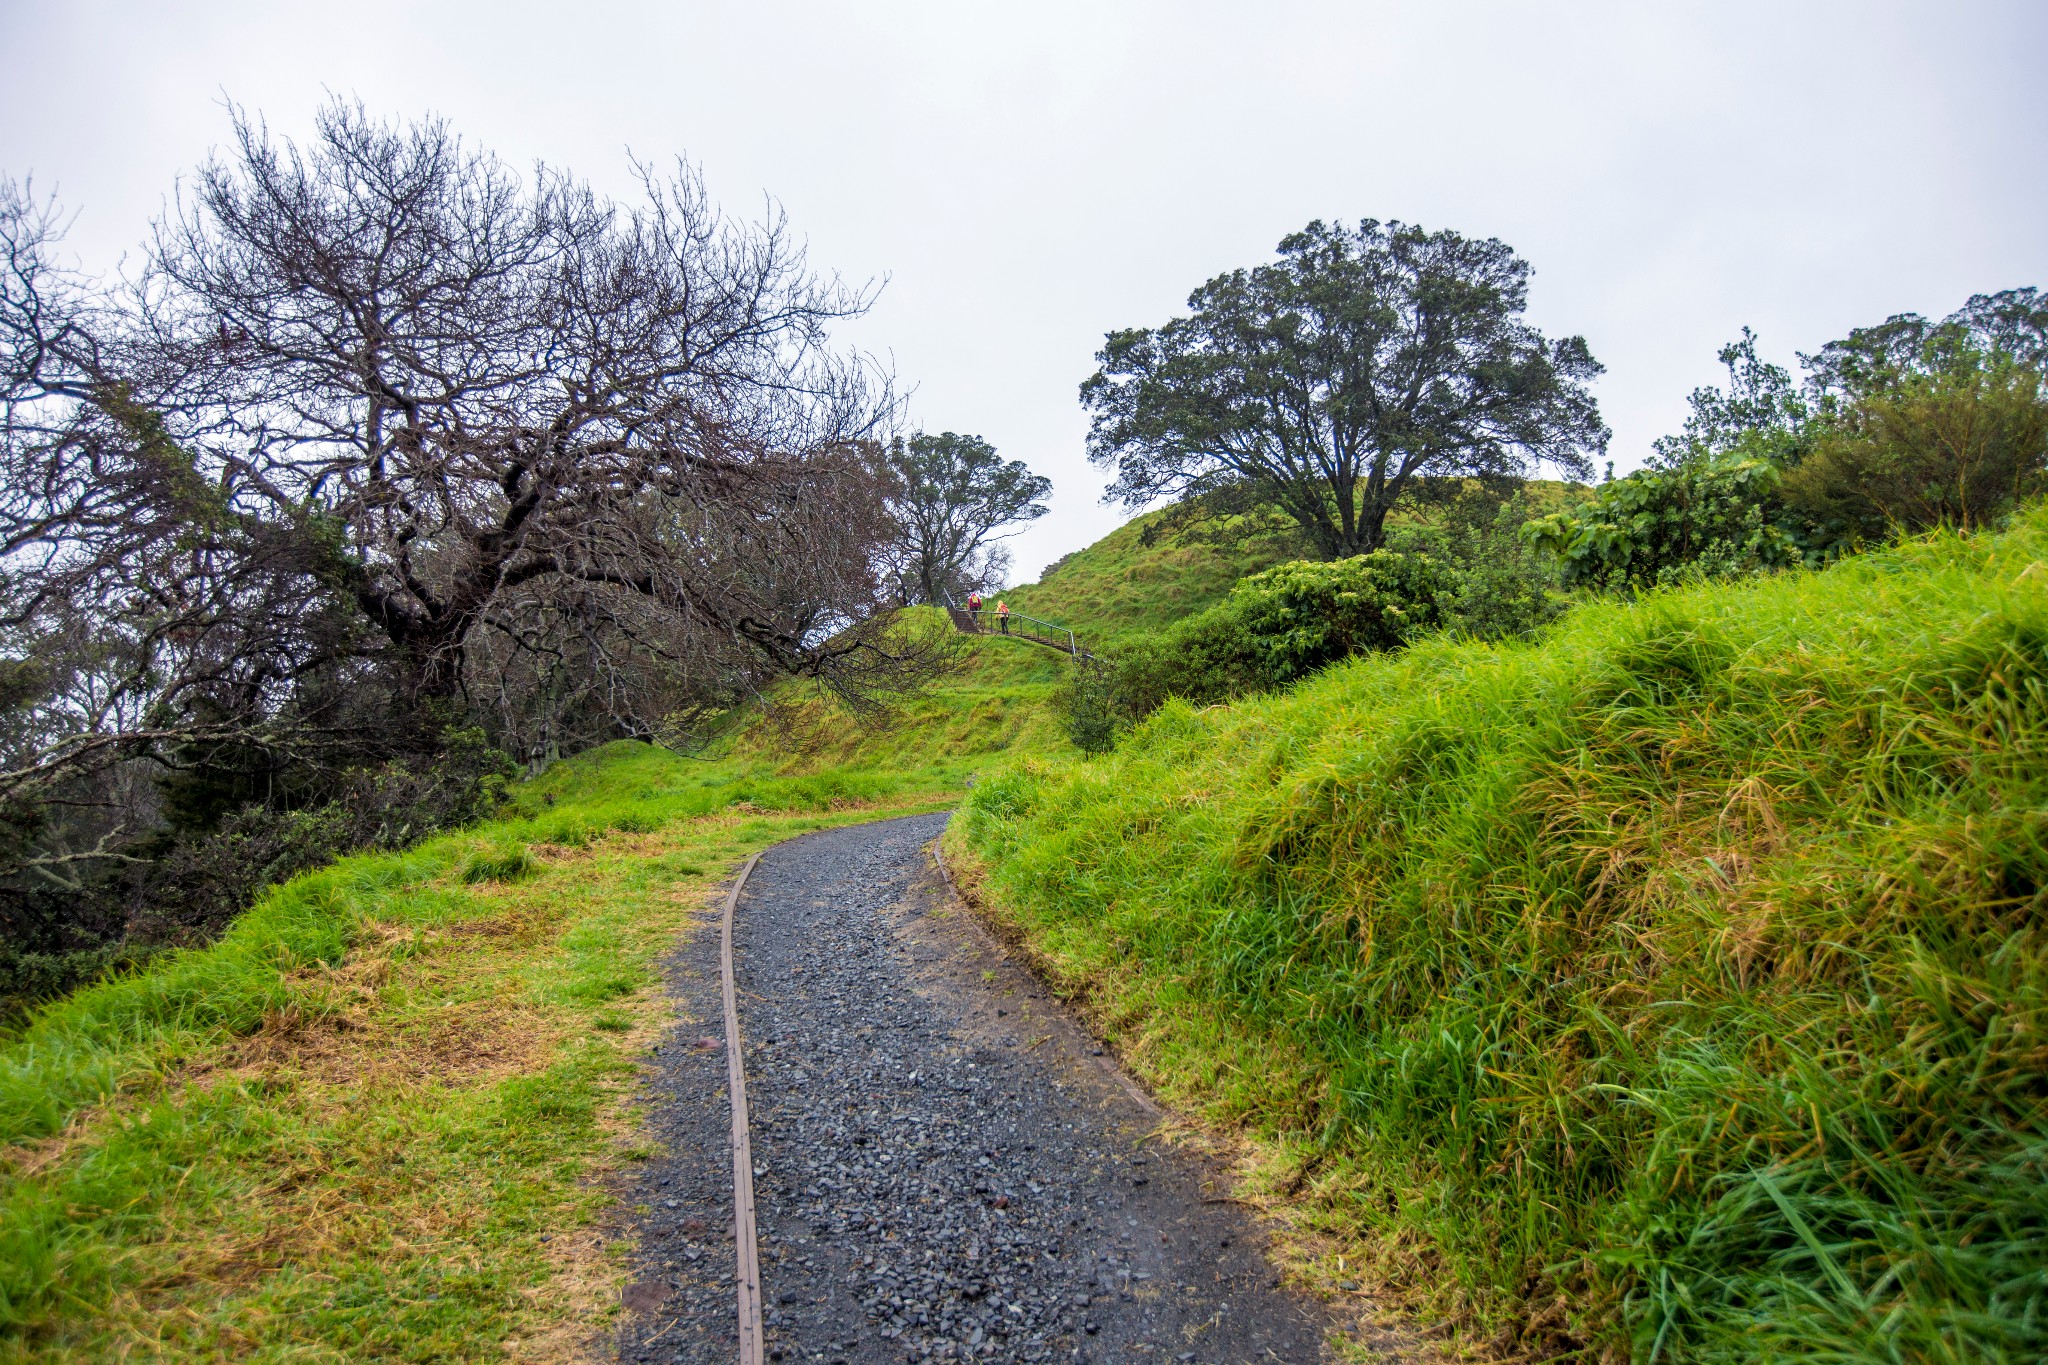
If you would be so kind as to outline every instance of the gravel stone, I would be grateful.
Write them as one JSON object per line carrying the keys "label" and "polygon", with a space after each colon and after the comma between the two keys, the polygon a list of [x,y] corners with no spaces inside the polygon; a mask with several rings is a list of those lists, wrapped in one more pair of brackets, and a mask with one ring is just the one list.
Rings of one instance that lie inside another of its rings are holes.
{"label": "gravel stone", "polygon": [[[1266,1238],[1201,1158],[1157,1142],[1158,1111],[1101,1057],[1099,1046],[942,891],[924,851],[946,822],[942,813],[820,832],[776,846],[763,856],[741,898],[735,922],[735,958],[747,1068],[768,1359],[780,1362],[1322,1362],[1330,1323],[1317,1304],[1283,1290],[1261,1251]],[[653,1058],[651,1121],[669,1154],[638,1168],[629,1187],[641,1257],[619,1338],[622,1361],[729,1362],[736,1357],[729,1130],[715,932],[698,932],[667,965],[683,1019]]]}

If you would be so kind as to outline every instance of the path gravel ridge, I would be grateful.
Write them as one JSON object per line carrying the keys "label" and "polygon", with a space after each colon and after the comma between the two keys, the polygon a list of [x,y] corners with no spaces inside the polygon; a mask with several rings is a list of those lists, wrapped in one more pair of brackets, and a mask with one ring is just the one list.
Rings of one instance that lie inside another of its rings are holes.
{"label": "path gravel ridge", "polygon": [[[1316,1303],[1285,1288],[1265,1258],[1263,1230],[1227,1197],[1223,1173],[1159,1139],[1159,1112],[1121,1080],[1075,1020],[971,921],[934,874],[927,849],[948,818],[943,813],[823,831],[770,848],[740,895],[733,946],[750,1105],[767,1351],[773,1362],[1323,1362],[1328,1321]],[[619,1339],[622,1361],[729,1362],[735,1359],[731,1167],[715,933],[696,933],[667,965],[682,1022],[653,1057],[650,1120],[666,1154],[637,1168],[631,1188],[640,1260]]]}

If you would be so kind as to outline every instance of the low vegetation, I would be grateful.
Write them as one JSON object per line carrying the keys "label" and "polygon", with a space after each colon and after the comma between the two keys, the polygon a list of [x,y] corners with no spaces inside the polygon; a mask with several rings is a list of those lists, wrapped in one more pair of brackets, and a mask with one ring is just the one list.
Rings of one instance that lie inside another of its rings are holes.
{"label": "low vegetation", "polygon": [[1263,1192],[1320,1247],[1510,1352],[1663,1360],[2034,1361],[2048,1354],[2048,761],[2048,510],[2014,511],[2048,488],[2048,307],[2037,288],[1977,296],[1941,322],[1902,313],[1804,356],[1800,385],[1743,338],[1646,470],[1593,487],[1532,476],[1587,477],[1607,445],[1587,343],[1527,322],[1529,266],[1504,243],[1396,223],[1309,224],[1268,263],[1202,284],[1180,318],[1110,334],[1086,384],[1091,456],[1132,508],[1178,497],[999,598],[1078,633],[1084,656],[958,632],[940,607],[1002,580],[1009,531],[1046,513],[1047,481],[971,433],[896,434],[901,403],[832,333],[873,299],[808,266],[785,225],[724,218],[686,167],[614,205],[565,172],[521,179],[435,118],[399,125],[332,101],[301,148],[235,108],[231,142],[153,232],[137,287],[68,270],[60,207],[0,184],[0,1360],[573,1357],[610,1302],[606,1172],[634,1155],[633,1060],[668,1017],[654,969],[737,858],[796,831],[970,800],[951,837],[993,908],[1160,1087],[1255,1143]]}
{"label": "low vegetation", "polygon": [[680,758],[649,746],[620,743],[567,762],[519,789],[500,819],[399,852],[357,855],[273,889],[219,941],[70,995],[0,1048],[0,1360],[95,1361],[122,1358],[280,1361],[572,1359],[603,1330],[624,1264],[605,1173],[650,1154],[631,1117],[637,1057],[672,1016],[657,986],[656,961],[701,924],[712,886],[744,855],[809,828],[931,808],[953,798],[920,773],[772,777]]}
{"label": "low vegetation", "polygon": [[1302,556],[1304,550],[1292,529],[1269,518],[1241,517],[1206,520],[1196,528],[1175,521],[1171,509],[1141,515],[1089,546],[1048,566],[1037,583],[1011,588],[1000,595],[1017,610],[1073,628],[1090,647],[1110,648],[1131,635],[1162,629],[1223,599],[1241,578]]}
{"label": "low vegetation", "polygon": [[978,782],[950,836],[997,913],[1149,1079],[1191,1111],[1254,1136],[1266,1156],[1266,1192],[1330,1242],[1329,1285],[1338,1255],[1507,1350],[1660,1360],[2032,1361],[2048,1350],[2048,936],[2048,509],[1999,534],[1936,534],[1814,572],[1699,586],[1586,605],[1536,639],[1499,643],[1440,639],[1338,666],[1293,690],[1205,709],[1170,701],[1102,759],[1024,757]]}

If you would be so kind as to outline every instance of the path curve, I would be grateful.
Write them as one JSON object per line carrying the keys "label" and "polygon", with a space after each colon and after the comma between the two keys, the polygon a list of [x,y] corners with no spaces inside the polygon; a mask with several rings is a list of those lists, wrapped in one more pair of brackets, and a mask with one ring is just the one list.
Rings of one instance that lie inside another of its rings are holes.
{"label": "path curve", "polygon": [[[839,1362],[982,1361],[1322,1362],[1327,1322],[1315,1304],[1284,1289],[1262,1253],[1263,1235],[1242,1209],[1222,1197],[1222,1173],[1156,1140],[1157,1112],[1131,1096],[1071,1016],[999,950],[946,892],[925,852],[947,819],[939,814],[822,831],[768,849],[737,896],[732,953],[746,1073],[767,1360]],[[668,965],[684,1022],[655,1055],[651,1123],[668,1154],[639,1168],[633,1182],[641,1258],[619,1343],[622,1361],[729,1365],[737,1358],[732,1150],[716,938],[700,933]]]}

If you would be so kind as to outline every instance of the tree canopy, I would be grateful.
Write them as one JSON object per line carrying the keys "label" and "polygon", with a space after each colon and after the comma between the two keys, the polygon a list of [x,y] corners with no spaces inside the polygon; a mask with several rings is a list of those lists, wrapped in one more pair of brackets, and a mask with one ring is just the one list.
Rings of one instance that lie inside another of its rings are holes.
{"label": "tree canopy", "polygon": [[935,435],[920,433],[890,443],[887,454],[889,508],[896,527],[896,571],[905,603],[943,604],[976,590],[999,586],[1008,559],[996,541],[1049,511],[1041,500],[1051,492],[1051,480],[1033,473],[1022,461],[1004,461],[982,437],[946,432]]}
{"label": "tree canopy", "polygon": [[1524,476],[1541,462],[1583,478],[1609,436],[1587,384],[1602,371],[1582,337],[1548,340],[1525,320],[1530,266],[1501,241],[1366,219],[1354,230],[1317,221],[1279,243],[1279,261],[1215,277],[1189,295],[1189,313],[1162,325],[1110,333],[1080,396],[1092,413],[1090,459],[1116,471],[1109,495],[1137,508],[1169,494],[1204,494],[1237,483],[1284,510],[1325,559],[1378,549],[1386,515],[1415,478],[1432,475]]}
{"label": "tree canopy", "polygon": [[284,526],[322,517],[338,550],[337,583],[381,634],[409,692],[444,699],[472,687],[464,666],[476,649],[519,652],[592,631],[675,663],[751,654],[773,670],[845,678],[870,641],[858,632],[821,643],[875,594],[870,561],[884,518],[859,450],[891,410],[861,365],[825,346],[827,326],[864,310],[865,296],[813,273],[779,221],[753,227],[723,217],[687,166],[665,177],[643,166],[640,203],[614,204],[568,174],[542,168],[526,183],[436,120],[394,126],[341,102],[323,109],[309,147],[279,142],[238,113],[231,151],[201,167],[189,196],[155,232],[144,289],[128,311],[119,378],[154,409],[222,500]]}

